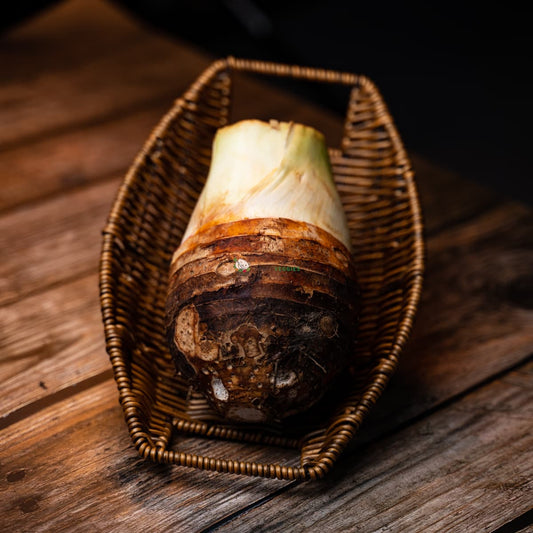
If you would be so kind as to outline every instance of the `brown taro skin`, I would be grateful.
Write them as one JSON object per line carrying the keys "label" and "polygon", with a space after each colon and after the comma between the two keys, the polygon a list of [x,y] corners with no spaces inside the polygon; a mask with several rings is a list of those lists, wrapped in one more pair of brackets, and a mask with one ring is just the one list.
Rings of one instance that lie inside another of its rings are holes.
{"label": "brown taro skin", "polygon": [[262,218],[231,222],[209,227],[190,238],[172,262],[166,312],[168,343],[178,371],[203,393],[216,411],[229,420],[241,422],[263,422],[276,421],[308,409],[321,398],[331,383],[353,358],[359,303],[359,294],[352,257],[345,245],[317,226],[281,218]]}

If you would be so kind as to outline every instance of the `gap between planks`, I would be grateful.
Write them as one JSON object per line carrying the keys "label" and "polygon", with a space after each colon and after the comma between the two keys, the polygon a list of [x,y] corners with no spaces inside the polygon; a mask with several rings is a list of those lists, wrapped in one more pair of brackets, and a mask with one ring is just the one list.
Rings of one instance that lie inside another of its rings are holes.
{"label": "gap between planks", "polygon": [[92,183],[62,195],[51,198],[0,217],[0,247],[11,251],[0,267],[0,308],[17,303],[89,274],[97,272],[102,239],[101,232],[105,225],[110,208],[119,188],[120,178],[116,175],[112,175],[96,184]]}
{"label": "gap between planks", "polygon": [[58,390],[31,403],[25,405],[3,417],[0,417],[0,431],[28,417],[32,416],[49,407],[70,397],[99,385],[108,380],[113,378],[113,372],[110,367],[109,369],[87,378],[81,381]]}
{"label": "gap between planks", "polygon": [[111,119],[99,125],[70,130],[62,134],[15,149],[0,151],[0,175],[3,175],[3,188],[0,197],[0,215],[9,214],[28,207],[37,206],[43,201],[78,190],[82,187],[108,179],[119,174],[124,176],[143,143],[163,112],[163,104],[141,109],[117,119]]}
{"label": "gap between planks", "polygon": [[[60,137],[70,134],[120,121],[142,112],[157,111],[159,118],[162,113],[170,108],[175,99],[179,96],[175,89],[167,89],[154,95],[138,101],[132,102],[129,106],[118,109],[111,109],[100,115],[84,118],[34,133],[8,142],[4,142],[1,146],[0,155],[6,152],[29,148],[30,151],[32,146],[55,137]],[[157,119],[152,126],[156,127]]]}
{"label": "gap between planks", "polygon": [[491,533],[531,533],[533,530],[533,508],[532,510],[527,511],[518,517],[512,520],[492,531]]}

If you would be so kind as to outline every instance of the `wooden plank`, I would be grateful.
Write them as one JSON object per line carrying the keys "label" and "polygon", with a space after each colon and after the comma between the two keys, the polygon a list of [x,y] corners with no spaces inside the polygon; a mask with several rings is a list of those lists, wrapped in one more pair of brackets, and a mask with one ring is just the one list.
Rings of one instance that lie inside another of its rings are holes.
{"label": "wooden plank", "polygon": [[[31,141],[0,152],[0,175],[3,187],[0,191],[0,210],[14,207],[26,202],[106,178],[111,174],[120,173],[124,174],[152,130],[170,106],[169,102],[156,103],[147,108],[116,117]],[[248,95],[244,102],[255,100],[258,90],[268,104],[263,106],[264,117],[283,116],[286,109],[292,105],[291,117],[304,122],[320,122],[331,130],[341,130],[338,117],[314,111],[308,105],[296,103],[293,96],[264,88],[256,90],[257,83],[243,81],[244,92]],[[195,75],[187,81],[194,81]]]}
{"label": "wooden plank", "polygon": [[161,36],[148,32],[107,2],[92,2],[88,0],[72,0],[51,10],[45,19],[34,19],[4,38],[0,61],[6,74],[0,89],[1,123],[10,125],[0,130],[0,147],[24,142],[84,123],[94,123],[110,116],[117,116],[155,101],[167,99],[169,106],[209,62],[205,55],[193,51],[191,47],[176,45]]}
{"label": "wooden plank", "polygon": [[[113,382],[109,381],[65,400],[15,424],[1,433],[0,446],[0,523],[14,531],[107,531],[161,531],[165,529],[178,532],[196,531],[213,518],[219,518],[287,484],[278,480],[256,479],[196,471],[191,469],[158,466],[141,460],[132,448],[117,401],[117,393]],[[223,457],[245,457],[253,460],[266,455],[261,447],[221,442],[215,446],[217,455]],[[272,462],[286,461],[295,455],[291,450],[272,449],[268,455]],[[184,439],[180,444],[180,449],[191,450],[191,439]],[[210,443],[199,443],[193,449],[203,454]]]}
{"label": "wooden plank", "polygon": [[6,424],[6,417],[34,402],[103,372],[109,372],[110,364],[105,351],[103,329],[101,323],[98,295],[98,279],[94,273],[84,278],[68,283],[0,309],[0,323],[2,327],[0,338],[0,396],[2,400],[0,410],[0,426]]}
{"label": "wooden plank", "polygon": [[38,140],[0,153],[0,173],[2,184],[0,195],[0,210],[13,207],[28,201],[51,195],[107,178],[111,175],[124,175],[127,169],[152,129],[166,110],[166,105],[159,105],[112,120]]}
{"label": "wooden plank", "polygon": [[494,192],[456,174],[439,167],[417,154],[411,156],[417,186],[419,193],[424,219],[426,235],[430,236],[450,226],[464,222],[505,201],[505,199],[497,196]]}
{"label": "wooden plank", "polygon": [[281,495],[244,512],[215,530],[220,531],[252,531],[259,528],[262,532],[287,531],[378,531],[397,532],[412,531],[461,533],[465,531],[492,531],[530,509],[533,496],[533,364],[529,365],[472,393],[455,403],[397,434],[359,450],[347,457],[331,475],[318,484],[307,483],[292,487]]}
{"label": "wooden plank", "polygon": [[116,177],[105,182],[53,198],[41,204],[12,212],[0,218],[0,249],[10,251],[4,257],[0,266],[0,305],[22,300],[26,296],[37,291],[45,291],[47,287],[97,271],[102,238],[101,233],[104,226],[112,203],[116,195],[121,177]]}
{"label": "wooden plank", "polygon": [[473,219],[440,232],[428,239],[426,279],[411,341],[401,358],[399,368],[384,396],[374,409],[360,438],[367,441],[387,427],[415,416],[432,406],[465,390],[533,353],[533,298],[530,266],[533,262],[533,217],[530,210],[518,204],[506,203]]}

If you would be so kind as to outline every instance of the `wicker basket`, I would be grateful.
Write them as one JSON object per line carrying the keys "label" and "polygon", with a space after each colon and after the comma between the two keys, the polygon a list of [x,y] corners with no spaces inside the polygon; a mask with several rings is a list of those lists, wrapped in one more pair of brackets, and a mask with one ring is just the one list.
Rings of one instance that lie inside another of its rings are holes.
{"label": "wicker basket", "polygon": [[[410,164],[389,113],[374,85],[365,77],[344,73],[230,58],[213,63],[161,120],[127,174],[104,230],[100,272],[101,305],[107,347],[131,439],[141,456],[154,461],[223,472],[283,479],[318,479],[326,474],[355,435],[365,415],[381,394],[397,364],[398,358],[409,336],[420,295],[424,265],[424,249],[420,208]],[[258,428],[228,425],[214,416],[202,396],[191,392],[185,382],[176,375],[164,339],[164,312],[168,270],[172,253],[178,245],[206,177],[210,162],[211,144],[216,130],[228,122],[231,97],[232,73],[240,71],[346,85],[352,88],[341,147],[330,151],[335,179],[348,217],[363,297],[357,356],[358,366],[346,380],[343,390],[288,427]],[[188,434],[214,439],[232,439],[269,446],[291,446],[299,449],[300,463],[294,466],[253,462],[241,457],[221,459],[177,451],[172,442],[176,434]]]}

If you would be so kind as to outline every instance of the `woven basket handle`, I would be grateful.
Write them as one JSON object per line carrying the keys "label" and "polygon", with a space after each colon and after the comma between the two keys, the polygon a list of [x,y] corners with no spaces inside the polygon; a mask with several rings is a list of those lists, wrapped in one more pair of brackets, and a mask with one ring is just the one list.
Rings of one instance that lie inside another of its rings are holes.
{"label": "woven basket handle", "polygon": [[372,81],[363,75],[331,70],[270,62],[235,58],[231,56],[219,62],[219,69],[228,68],[237,71],[281,77],[285,77],[302,80],[347,86],[352,87],[346,113],[342,143],[342,151],[349,149],[352,142],[348,133],[358,120],[358,109],[360,105],[361,93],[364,93],[366,98],[370,98],[376,106],[381,106],[381,96]]}
{"label": "woven basket handle", "polygon": [[254,60],[240,59],[232,57],[228,57],[226,61],[227,64],[232,70],[283,77],[288,77],[313,81],[345,85],[358,85],[361,77],[351,73],[341,72],[330,70],[277,63]]}

